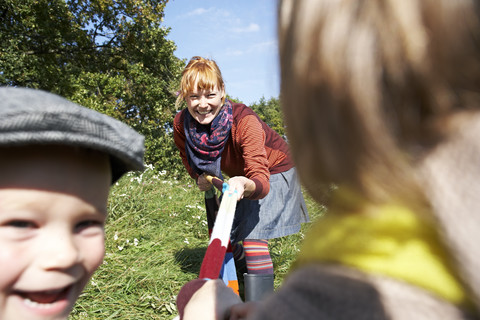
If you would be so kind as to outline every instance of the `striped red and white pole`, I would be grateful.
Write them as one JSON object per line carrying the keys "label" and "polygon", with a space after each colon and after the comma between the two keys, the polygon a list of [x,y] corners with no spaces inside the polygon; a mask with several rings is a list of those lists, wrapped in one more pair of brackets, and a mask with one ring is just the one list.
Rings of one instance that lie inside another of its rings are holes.
{"label": "striped red and white pole", "polygon": [[[207,176],[207,179],[216,187],[222,190],[223,194],[218,213],[212,231],[210,239],[200,270],[199,278],[191,281],[184,285],[178,294],[176,302],[180,317],[182,319],[185,306],[193,295],[207,280],[220,278],[219,277],[223,267],[223,272],[232,273],[226,270],[225,260],[225,256],[230,240],[230,235],[237,202],[237,190],[231,190],[227,183],[215,177]],[[236,272],[233,272],[235,276],[236,289],[238,294],[238,282],[236,279]],[[228,267],[234,267],[233,259]],[[225,284],[230,285],[227,280]]]}

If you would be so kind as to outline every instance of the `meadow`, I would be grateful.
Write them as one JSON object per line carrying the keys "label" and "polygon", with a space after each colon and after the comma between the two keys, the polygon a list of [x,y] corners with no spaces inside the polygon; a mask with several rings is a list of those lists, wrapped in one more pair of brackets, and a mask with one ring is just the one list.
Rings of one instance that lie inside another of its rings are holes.
{"label": "meadow", "polygon": [[[106,253],[104,261],[87,286],[77,303],[69,319],[173,319],[177,314],[175,303],[176,295],[183,284],[197,277],[208,241],[208,236],[203,193],[199,191],[192,179],[179,180],[170,178],[168,172],[156,170],[151,166],[147,166],[144,172],[127,174],[112,187],[109,203],[109,215],[106,226]],[[280,286],[297,254],[305,232],[311,224],[305,224],[300,233],[269,241],[275,269],[275,287]],[[325,208],[315,202],[304,192],[311,219],[315,220],[324,213]]]}

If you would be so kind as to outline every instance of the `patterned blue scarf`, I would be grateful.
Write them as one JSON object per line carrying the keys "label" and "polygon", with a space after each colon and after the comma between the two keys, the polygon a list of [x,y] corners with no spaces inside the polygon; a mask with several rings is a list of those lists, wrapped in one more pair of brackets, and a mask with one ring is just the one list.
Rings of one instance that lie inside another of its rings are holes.
{"label": "patterned blue scarf", "polygon": [[210,125],[201,125],[192,117],[187,110],[184,122],[184,127],[186,138],[185,148],[189,165],[194,169],[197,174],[207,173],[223,179],[221,171],[221,155],[228,139],[231,129],[233,121],[232,105],[230,101],[226,100],[219,113],[211,123]]}

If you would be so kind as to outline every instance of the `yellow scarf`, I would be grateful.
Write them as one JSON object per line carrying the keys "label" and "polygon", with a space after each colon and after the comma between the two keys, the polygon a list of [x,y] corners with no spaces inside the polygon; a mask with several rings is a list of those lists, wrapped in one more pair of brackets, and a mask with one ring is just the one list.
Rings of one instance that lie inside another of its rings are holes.
{"label": "yellow scarf", "polygon": [[362,211],[349,214],[338,214],[334,212],[329,212],[314,225],[307,235],[297,262],[295,266],[315,262],[333,262],[356,268],[368,273],[384,275],[407,282],[432,292],[457,305],[467,305],[468,298],[464,289],[450,266],[448,253],[442,245],[433,226],[406,207],[398,205],[384,205],[378,206],[363,207]]}

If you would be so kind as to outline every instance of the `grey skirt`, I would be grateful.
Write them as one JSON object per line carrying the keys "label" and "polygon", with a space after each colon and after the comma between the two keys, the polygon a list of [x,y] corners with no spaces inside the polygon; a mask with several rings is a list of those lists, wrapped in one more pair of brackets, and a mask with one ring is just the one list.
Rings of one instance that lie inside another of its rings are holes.
{"label": "grey skirt", "polygon": [[295,168],[293,168],[285,172],[274,174],[270,176],[270,190],[268,194],[265,198],[258,200],[243,199],[238,202],[232,229],[231,236],[232,242],[237,242],[246,239],[269,239],[281,237],[299,232],[302,223],[309,222],[309,217]]}

